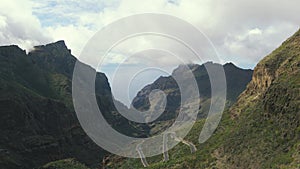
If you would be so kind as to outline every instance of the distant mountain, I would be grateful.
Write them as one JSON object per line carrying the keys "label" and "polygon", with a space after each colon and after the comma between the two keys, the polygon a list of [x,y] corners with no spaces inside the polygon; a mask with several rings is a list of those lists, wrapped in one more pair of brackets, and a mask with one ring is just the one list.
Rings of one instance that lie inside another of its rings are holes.
{"label": "distant mountain", "polygon": [[[258,63],[254,70],[253,77],[251,81],[244,92],[238,97],[238,101],[228,110],[224,113],[220,124],[216,131],[208,141],[202,144],[198,142],[200,132],[205,121],[200,119],[185,139],[197,144],[198,151],[192,154],[187,146],[180,144],[173,149],[169,151],[170,160],[166,162],[162,162],[162,156],[157,156],[148,159],[151,169],[166,168],[172,169],[187,168],[217,168],[221,169],[226,168],[231,169],[240,168],[244,169],[249,168],[272,168],[293,169],[300,168],[300,66],[300,30],[287,40],[277,49]],[[139,159],[133,159],[119,160],[118,157],[112,157],[109,164],[105,167],[110,168],[119,168],[143,168]]]}
{"label": "distant mountain", "polygon": [[[87,165],[93,167],[99,166],[105,153],[105,151],[98,147],[85,133],[79,124],[74,111],[71,94],[72,88],[71,84],[74,65],[77,60],[71,53],[62,40],[58,42],[46,45],[36,47],[28,54],[17,46],[4,46],[0,47],[0,131],[0,168],[8,168],[12,169],[17,168],[35,168],[51,161],[67,158],[74,158]],[[99,106],[104,116],[107,120],[115,129],[128,135],[142,136],[143,129],[139,130],[137,126],[133,126],[129,121],[119,114],[114,106],[110,87],[106,77],[103,73],[97,73],[96,78],[96,93]],[[91,71],[96,71],[88,66],[80,63]],[[126,110],[127,108],[119,102],[117,104]]]}
{"label": "distant mountain", "polygon": [[[208,62],[202,65],[192,64],[188,65],[194,76],[198,85],[200,97],[201,97],[200,109],[198,115],[200,119],[206,117],[209,110],[211,94],[211,86],[209,76],[207,71],[205,67],[208,66],[212,68],[212,69],[216,68],[223,67],[225,72],[227,84],[227,106],[231,105],[236,101],[238,96],[245,90],[247,85],[250,81],[252,76],[253,71],[249,69],[243,69],[239,68],[232,63],[228,63],[224,65],[219,64],[210,62]],[[167,77],[162,77],[158,78],[155,82],[144,87],[137,95],[132,102],[132,106],[141,111],[148,110],[150,106],[149,99],[149,95],[152,90],[158,89],[163,91],[167,96],[167,103],[165,111],[163,113],[152,125],[154,129],[152,130],[153,134],[154,134],[162,128],[167,126],[158,123],[161,121],[168,121],[167,125],[171,125],[173,120],[176,118],[180,109],[181,97],[180,91],[178,85],[172,76],[178,76],[181,77],[185,76],[185,70],[182,65],[173,71],[172,75]],[[186,83],[188,89],[191,80],[187,79]],[[156,128],[157,124],[159,124],[159,128]]]}

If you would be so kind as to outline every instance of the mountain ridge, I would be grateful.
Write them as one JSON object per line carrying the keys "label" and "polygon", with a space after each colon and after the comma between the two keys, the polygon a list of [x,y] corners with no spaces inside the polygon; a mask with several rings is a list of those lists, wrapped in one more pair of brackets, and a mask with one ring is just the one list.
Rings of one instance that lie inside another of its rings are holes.
{"label": "mountain ridge", "polygon": [[[238,97],[238,101],[223,113],[222,119],[217,129],[208,141],[202,144],[198,144],[199,134],[205,121],[201,120],[197,121],[193,128],[185,139],[195,143],[198,151],[192,154],[186,146],[180,144],[169,152],[170,157],[169,161],[163,162],[161,156],[152,157],[147,159],[150,164],[149,168],[153,169],[168,168],[172,169],[187,168],[228,168],[232,169],[239,168],[277,168],[288,169],[300,167],[300,99],[300,29],[279,47],[257,64],[254,70],[252,81],[247,85],[246,90]],[[143,168],[139,160],[130,159],[120,160],[114,164],[114,157],[112,157],[110,163],[107,164],[107,168],[126,168],[130,167],[135,168]]]}
{"label": "mountain ridge", "polygon": [[[170,161],[161,162],[162,156],[149,158],[150,168],[169,168],[173,169],[180,168],[300,168],[300,115],[299,110],[300,90],[300,30],[259,63],[254,70],[253,77],[242,94],[237,97],[237,101],[225,112],[219,127],[210,139],[202,145],[198,143],[199,134],[205,119],[198,120],[186,139],[196,144],[198,151],[192,154],[188,148],[180,144],[170,151]],[[71,106],[70,85],[71,79],[70,68],[73,63],[72,58],[67,69],[48,56],[57,55],[56,59],[63,59],[67,54],[65,47],[62,52],[57,51],[42,45],[41,50],[33,51],[27,55],[25,51],[14,45],[6,47],[0,47],[0,124],[1,128],[0,139],[0,168],[30,168],[35,167],[52,168],[58,166],[71,168],[75,166],[86,167],[66,158],[74,157],[81,162],[94,168],[99,166],[105,153],[94,144],[85,134],[78,123]],[[112,103],[114,98],[111,94],[109,84],[104,74],[99,74],[98,86],[102,86],[106,90],[98,89],[98,104],[104,108],[103,112],[105,117],[115,129],[124,133],[137,132],[145,126],[137,126],[118,115]],[[139,159],[125,159],[115,156],[105,159],[105,168],[143,168]],[[158,86],[167,89],[174,86],[167,77],[163,77]],[[199,79],[207,77],[203,72],[195,73]],[[176,98],[178,95],[175,84],[175,90],[168,92]],[[228,63],[226,70],[235,69],[233,64]],[[63,45],[64,43],[58,41],[58,46]],[[130,127],[139,127],[138,131]],[[51,161],[56,161],[45,165],[44,164]],[[66,49],[70,55],[71,50]],[[27,59],[30,54],[31,59]]]}
{"label": "mountain ridge", "polygon": [[[246,87],[252,76],[252,70],[239,68],[232,63],[227,63],[223,65],[216,63],[211,62],[207,62],[201,65],[195,64],[191,64],[187,65],[193,74],[198,85],[200,95],[201,99],[199,114],[198,118],[204,118],[208,113],[209,106],[210,102],[211,89],[209,76],[205,66],[210,66],[213,70],[219,67],[222,67],[226,76],[227,86],[227,106],[229,106],[234,102],[235,102],[238,96]],[[143,89],[138,92],[136,96],[133,100],[131,105],[135,108],[141,111],[149,110],[150,105],[149,100],[149,95],[152,90],[158,89],[163,91],[167,96],[167,103],[166,108],[164,112],[157,121],[168,121],[174,119],[179,111],[180,104],[181,100],[180,91],[179,87],[176,82],[173,78],[173,76],[184,76],[186,70],[183,65],[179,65],[178,67],[174,69],[171,76],[162,76],[155,80],[152,84],[146,85]],[[188,90],[188,83],[189,79],[185,79],[187,87],[186,85],[186,90]]]}
{"label": "mountain ridge", "polygon": [[[37,46],[38,50],[34,50],[27,53],[16,45],[0,47],[0,92],[0,122],[1,126],[0,137],[0,168],[36,168],[52,161],[68,158],[74,158],[87,165],[95,168],[101,165],[101,159],[107,153],[99,147],[85,134],[78,121],[73,107],[72,98],[72,76],[74,66],[77,60],[70,52],[63,41],[59,41],[48,45]],[[132,126],[127,120],[117,113],[113,103],[113,98],[110,87],[105,74],[96,72],[95,89],[98,103],[104,116],[113,127],[120,132],[132,134],[138,133],[140,131]],[[96,71],[91,67],[80,62],[78,63],[90,71]]]}

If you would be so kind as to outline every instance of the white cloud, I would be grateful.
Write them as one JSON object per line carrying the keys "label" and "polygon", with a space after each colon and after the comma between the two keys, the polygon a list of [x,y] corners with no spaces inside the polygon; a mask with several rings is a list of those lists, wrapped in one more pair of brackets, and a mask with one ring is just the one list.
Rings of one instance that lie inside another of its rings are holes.
{"label": "white cloud", "polygon": [[17,44],[23,48],[28,49],[32,47],[33,45],[37,45],[51,42],[52,38],[47,35],[42,28],[39,21],[36,17],[32,15],[32,3],[26,0],[20,1],[2,0],[0,6],[0,45],[4,45]]}
{"label": "white cloud", "polygon": [[[297,7],[300,5],[298,0],[290,0],[289,2],[264,0],[245,1],[235,0],[216,1],[208,0],[196,1],[182,0],[178,1],[152,0],[146,0],[141,4],[140,0],[113,1],[91,0],[76,1],[74,0],[46,0],[42,1],[36,0],[29,1],[25,0],[20,2],[5,0],[0,5],[1,13],[0,17],[1,39],[1,44],[17,43],[28,48],[31,45],[48,42],[51,40],[57,40],[64,39],[74,55],[79,56],[80,52],[88,40],[95,33],[105,25],[120,18],[134,14],[148,12],[154,12],[170,14],[189,21],[200,29],[210,37],[222,57],[223,61],[233,61],[238,64],[245,66],[250,66],[242,63],[243,58],[254,57],[250,65],[251,67],[261,58],[277,46],[286,38],[292,34],[299,26],[298,24],[300,20],[297,16]],[[258,43],[254,40],[262,41],[262,43]],[[139,43],[139,47],[142,48],[142,43]],[[253,52],[248,52],[254,49],[253,48],[257,49]],[[269,32],[272,27],[273,34]],[[268,37],[272,35],[275,40]],[[142,42],[145,44],[150,42]]]}
{"label": "white cloud", "polygon": [[253,29],[248,31],[250,32],[247,34],[252,35],[261,35],[262,34],[262,30],[261,30],[257,28]]}
{"label": "white cloud", "polygon": [[87,41],[94,33],[95,32],[91,30],[86,27],[82,26],[68,25],[64,26],[47,27],[47,28],[43,29],[48,32],[51,37],[56,41],[61,40],[65,40],[66,44],[71,50],[73,55],[78,56],[79,56],[82,49],[85,45]]}
{"label": "white cloud", "polygon": [[229,34],[226,38],[224,44],[220,48],[221,53],[229,58],[240,65],[242,65],[245,67],[252,67],[260,60],[266,55],[271,52],[280,45],[282,41],[288,38],[295,30],[294,25],[288,24],[284,24],[282,25],[270,26],[263,29],[256,28],[247,30],[243,32],[234,34]]}
{"label": "white cloud", "polygon": [[[277,47],[287,38],[293,34],[299,27],[300,19],[298,15],[299,11],[300,1],[296,0],[283,1],[265,0],[203,0],[199,1],[183,0],[170,1],[164,0],[126,0],[114,0],[110,1],[102,0],[84,0],[80,1],[72,0],[25,0],[21,1],[13,0],[2,0],[0,6],[0,45],[17,44],[24,48],[29,48],[34,45],[43,44],[53,41],[64,39],[75,56],[79,56],[81,51],[90,38],[100,29],[104,26],[120,18],[140,13],[163,13],[175,16],[190,22],[206,34],[212,41],[221,57],[222,62],[231,61],[243,67],[254,67],[257,62]],[[108,65],[121,63],[128,54],[132,55],[135,52],[139,52],[144,49],[155,48],[176,50],[176,44],[172,43],[167,43],[163,40],[158,41],[154,41],[150,38],[144,37],[121,44],[110,56],[105,63]],[[148,63],[152,66],[157,63],[161,66],[165,65],[169,68],[179,63],[175,60],[168,56],[161,57],[159,61],[154,57],[140,55],[140,57],[133,57],[127,61],[129,65],[135,63]],[[152,21],[145,21],[145,23],[136,23],[136,26]],[[182,52],[183,57],[187,54]]]}

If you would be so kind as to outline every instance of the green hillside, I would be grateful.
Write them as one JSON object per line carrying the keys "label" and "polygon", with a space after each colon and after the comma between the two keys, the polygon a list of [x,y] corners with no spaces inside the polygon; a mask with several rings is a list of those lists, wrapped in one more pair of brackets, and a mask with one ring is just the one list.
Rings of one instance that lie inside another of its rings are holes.
{"label": "green hillside", "polygon": [[[258,63],[254,71],[253,77],[247,88],[240,96],[237,102],[228,110],[224,114],[221,122],[217,130],[209,140],[202,144],[198,144],[198,139],[204,120],[199,120],[185,139],[191,141],[197,145],[198,152],[191,154],[187,146],[180,144],[170,151],[170,160],[166,162],[162,162],[162,156],[158,156],[147,159],[150,164],[150,168],[156,169],[161,168],[180,169],[184,168],[188,169],[203,168],[254,168],[279,168],[292,169],[300,168],[300,66],[300,30],[286,41],[277,49]],[[113,156],[107,163],[107,168],[143,168],[139,159],[126,159],[120,160],[119,157]]]}
{"label": "green hillside", "polygon": [[[71,90],[71,82],[72,72],[76,59],[62,41],[38,47],[28,54],[15,45],[0,47],[0,168],[7,169],[19,169],[44,168],[48,169],[97,168],[104,162],[106,168],[144,168],[139,159],[128,159],[112,155],[109,155],[91,141],[83,131],[78,122],[72,105]],[[300,66],[300,30],[290,38],[277,49],[258,63],[253,73],[252,79],[245,90],[233,105],[224,112],[222,120],[216,131],[208,141],[202,144],[198,143],[199,134],[204,123],[204,119],[199,120],[185,139],[195,144],[198,150],[194,153],[190,153],[190,149],[186,145],[180,144],[169,152],[170,160],[166,162],[162,161],[162,156],[147,158],[150,168],[156,169],[161,168],[181,169],[210,168],[300,168]],[[113,104],[113,98],[108,81],[103,73],[97,73],[96,82],[96,92],[98,103],[105,118],[115,129],[125,134],[140,137],[148,134],[150,126],[133,123],[127,120],[117,112]],[[244,89],[247,82],[243,81],[244,85],[234,83],[228,86],[232,92],[227,99],[233,102],[239,93]],[[174,88],[174,83],[170,83],[169,78],[161,78],[158,84],[165,89]],[[237,74],[227,73],[227,80],[233,82],[241,82]],[[232,64],[228,64],[223,67],[229,72],[237,70],[241,71]],[[205,73],[195,73],[198,79],[205,78]],[[176,90],[167,90],[176,97]],[[205,97],[209,98],[209,93],[202,93]],[[95,70],[84,64],[91,72]],[[196,69],[201,69],[201,66],[195,66]],[[142,102],[136,102],[138,106]]]}

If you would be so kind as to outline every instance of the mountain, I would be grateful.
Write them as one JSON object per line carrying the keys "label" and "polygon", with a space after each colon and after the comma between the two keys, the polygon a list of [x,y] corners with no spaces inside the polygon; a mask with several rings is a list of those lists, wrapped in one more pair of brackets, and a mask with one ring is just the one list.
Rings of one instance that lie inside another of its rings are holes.
{"label": "mountain", "polygon": [[[74,158],[90,167],[97,167],[101,164],[103,156],[107,153],[96,145],[85,133],[78,122],[73,106],[72,99],[72,76],[74,66],[77,60],[71,53],[63,41],[60,41],[49,44],[35,47],[34,50],[28,53],[14,45],[0,47],[0,129],[0,168],[8,168],[12,169],[17,168],[36,168],[52,161],[70,158]],[[125,134],[139,136],[141,132],[126,119],[117,112],[113,102],[114,99],[106,76],[102,73],[98,72],[95,79],[97,101],[105,118],[115,129]],[[82,66],[91,71],[95,71],[94,69],[79,62]],[[116,101],[119,106],[128,109],[123,105]]]}
{"label": "mountain", "polygon": [[[32,168],[42,166],[49,162],[63,159],[74,158],[92,168],[99,166],[103,158],[107,153],[96,145],[93,142],[85,133],[78,122],[73,106],[72,97],[72,81],[73,69],[77,60],[62,40],[51,44],[37,46],[26,55],[26,52],[15,45],[0,47],[0,81],[1,85],[0,102],[0,168]],[[101,111],[109,124],[118,131],[127,135],[137,137],[144,137],[149,135],[151,127],[146,124],[135,123],[128,120],[118,113],[114,105],[114,101],[121,108],[129,113],[131,110],[113,98],[107,78],[103,73],[97,72],[95,83],[97,100]],[[203,66],[193,65],[194,72],[198,73],[197,77],[207,79],[207,75]],[[245,73],[242,76],[249,79],[252,72],[249,70],[242,70],[237,68],[232,64],[226,64],[224,67],[229,70],[233,69]],[[176,84],[171,82],[170,78],[166,78],[172,89],[176,90]],[[92,72],[96,71],[87,65],[79,62],[83,67]],[[159,85],[165,83],[163,77],[157,80]],[[205,90],[201,93],[209,98],[209,91]],[[180,67],[173,72],[180,73]],[[62,162],[69,164],[70,159]],[[174,93],[175,96],[181,93]],[[207,81],[203,84],[208,85]]]}
{"label": "mountain", "polygon": [[[258,63],[254,70],[252,78],[246,88],[235,81],[246,85],[239,73],[231,77],[230,69],[234,72],[247,72],[247,70],[241,70],[232,64],[221,65],[210,63],[205,63],[224,67],[228,82],[233,82],[228,88],[228,108],[224,113],[220,124],[212,136],[207,142],[200,144],[198,140],[200,132],[205,121],[201,116],[185,139],[197,146],[197,152],[191,153],[189,147],[181,143],[168,152],[170,160],[163,162],[161,156],[146,158],[151,168],[273,168],[300,168],[300,103],[300,30],[277,49]],[[93,168],[99,167],[103,157],[108,154],[94,144],[81,128],[77,120],[72,103],[71,90],[71,80],[74,65],[77,60],[66,46],[62,40],[55,43],[35,47],[35,50],[28,53],[14,45],[0,47],[0,167],[5,169],[24,168],[43,168],[47,169],[60,168]],[[114,100],[107,79],[103,73],[97,73],[95,83],[97,100],[103,114],[110,125],[120,132],[138,137],[144,137],[150,129],[153,135],[153,127],[134,123],[127,120],[117,112],[113,104]],[[154,83],[145,87],[134,100],[133,106],[143,111],[149,107],[147,93],[152,88],[158,87],[167,93],[171,104],[166,106],[168,111],[159,120],[172,122],[172,118],[176,115],[178,93],[176,83],[169,77],[161,77]],[[139,159],[128,159],[112,155],[104,158],[103,163],[105,168],[144,168]],[[210,92],[206,80],[199,80],[206,78],[203,65],[189,65],[196,77],[203,100],[209,101]],[[200,111],[200,115],[205,107],[202,101]],[[81,63],[85,67],[91,71],[95,69]],[[180,67],[172,73],[182,73]]]}
{"label": "mountain", "polygon": [[[300,64],[300,29],[278,48],[258,63],[254,70],[253,76],[245,91],[239,96],[237,102],[224,112],[222,120],[217,129],[210,139],[204,143],[199,144],[199,135],[205,121],[203,118],[198,121],[185,139],[195,143],[198,150],[192,154],[187,146],[180,144],[173,149],[169,151],[170,161],[162,162],[162,156],[156,156],[147,159],[152,169],[165,168],[175,169],[184,168],[228,168],[232,169],[237,168],[277,168],[292,169],[300,168]],[[112,157],[105,168],[143,168],[139,159],[127,159],[121,160],[117,157]]]}
{"label": "mountain", "polygon": [[[216,70],[221,67],[223,68],[226,76],[227,90],[227,106],[231,105],[236,101],[238,96],[245,90],[247,85],[250,81],[252,76],[253,71],[249,69],[243,69],[239,68],[232,63],[226,63],[225,65],[209,62],[201,65],[193,64],[187,65],[192,72],[196,80],[199,90],[200,97],[201,97],[199,113],[198,114],[199,118],[205,118],[208,113],[211,100],[211,88],[209,76],[206,67],[210,67],[212,70]],[[138,110],[143,111],[148,110],[150,106],[149,99],[149,95],[152,90],[158,89],[163,91],[167,96],[167,101],[166,108],[162,115],[152,124],[152,130],[153,134],[165,127],[172,124],[172,120],[176,118],[179,112],[180,108],[181,100],[181,96],[179,87],[173,77],[181,77],[185,76],[186,70],[183,65],[181,65],[173,71],[172,76],[163,77],[159,77],[155,82],[144,87],[137,95],[132,102],[132,106]],[[187,79],[186,82],[187,88],[192,88],[189,86],[191,80]]]}

